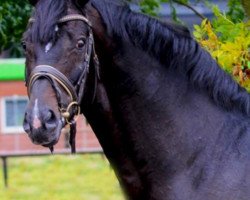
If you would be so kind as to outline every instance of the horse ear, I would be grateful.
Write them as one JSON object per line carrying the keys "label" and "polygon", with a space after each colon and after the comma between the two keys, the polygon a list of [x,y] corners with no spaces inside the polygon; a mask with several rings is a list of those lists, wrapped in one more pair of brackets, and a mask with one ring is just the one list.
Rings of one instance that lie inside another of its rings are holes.
{"label": "horse ear", "polygon": [[33,6],[35,6],[39,0],[29,0],[29,3]]}
{"label": "horse ear", "polygon": [[82,8],[84,6],[86,5],[84,4],[87,4],[89,0],[74,0],[76,5],[77,5]]}

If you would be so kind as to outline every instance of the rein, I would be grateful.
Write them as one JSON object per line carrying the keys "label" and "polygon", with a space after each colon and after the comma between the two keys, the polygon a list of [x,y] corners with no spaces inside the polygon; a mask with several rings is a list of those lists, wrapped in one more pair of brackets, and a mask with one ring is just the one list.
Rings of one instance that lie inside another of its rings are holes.
{"label": "rein", "polygon": [[[44,78],[48,79],[56,93],[59,107],[59,111],[60,111],[63,118],[64,122],[70,126],[70,140],[69,142],[71,146],[71,152],[75,154],[75,146],[76,124],[76,119],[80,112],[80,107],[84,92],[84,89],[86,81],[86,76],[89,72],[89,66],[92,59],[98,79],[99,77],[99,61],[95,51],[93,35],[91,24],[87,18],[82,15],[76,14],[67,15],[58,20],[58,24],[67,22],[69,21],[78,20],[82,21],[88,25],[89,35],[86,41],[86,53],[84,57],[83,66],[83,70],[78,80],[76,85],[74,86],[65,75],[58,70],[52,66],[48,65],[39,65],[34,68],[31,73],[29,80],[26,80],[26,84],[28,89],[28,96],[30,97],[32,87],[36,81],[40,78]],[[63,105],[61,91],[58,85],[68,94],[70,98],[70,102],[67,106]],[[29,19],[29,23],[35,22],[34,18]],[[53,146],[49,149],[53,152]]]}

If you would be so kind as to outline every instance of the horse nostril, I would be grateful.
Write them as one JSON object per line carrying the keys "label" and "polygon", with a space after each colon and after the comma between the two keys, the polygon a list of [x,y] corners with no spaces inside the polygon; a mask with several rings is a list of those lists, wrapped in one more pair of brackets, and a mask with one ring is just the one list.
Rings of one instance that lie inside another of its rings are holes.
{"label": "horse nostril", "polygon": [[29,123],[28,122],[27,117],[27,113],[25,113],[25,115],[23,123],[23,128],[25,132],[29,134],[31,131],[31,127]]}
{"label": "horse nostril", "polygon": [[55,114],[52,110],[48,110],[46,114],[44,119],[46,126],[49,125],[54,125],[56,122],[56,118]]}
{"label": "horse nostril", "polygon": [[50,124],[51,123],[55,123],[56,119],[56,117],[53,111],[51,110],[49,110],[46,114],[45,118],[45,122]]}

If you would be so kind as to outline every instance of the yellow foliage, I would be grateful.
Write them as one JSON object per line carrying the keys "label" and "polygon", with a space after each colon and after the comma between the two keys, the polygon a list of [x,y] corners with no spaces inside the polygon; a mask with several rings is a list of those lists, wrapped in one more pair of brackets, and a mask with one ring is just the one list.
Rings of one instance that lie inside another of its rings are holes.
{"label": "yellow foliage", "polygon": [[196,25],[193,27],[195,28],[194,35],[196,39],[201,45],[204,48],[211,53],[212,57],[217,60],[220,66],[227,72],[233,75],[235,79],[244,87],[250,92],[250,21],[246,22],[234,23],[227,18],[226,16],[219,12],[215,9],[217,20],[213,23],[206,19],[202,22],[200,26]]}

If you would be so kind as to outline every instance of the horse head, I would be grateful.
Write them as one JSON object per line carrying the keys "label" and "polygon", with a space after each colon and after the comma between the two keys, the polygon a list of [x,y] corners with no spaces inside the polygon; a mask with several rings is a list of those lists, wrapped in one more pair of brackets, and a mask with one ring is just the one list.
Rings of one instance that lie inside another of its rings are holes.
{"label": "horse head", "polygon": [[22,43],[26,59],[26,85],[28,89],[29,101],[26,112],[23,126],[33,143],[45,146],[51,148],[58,142],[62,128],[68,124],[74,129],[75,123],[74,117],[79,114],[82,98],[86,92],[85,88],[90,68],[98,66],[98,61],[95,53],[93,35],[91,25],[81,8],[88,2],[75,0],[69,1],[37,1],[31,0],[30,2],[35,8],[32,18],[30,18],[28,28],[24,34]]}

